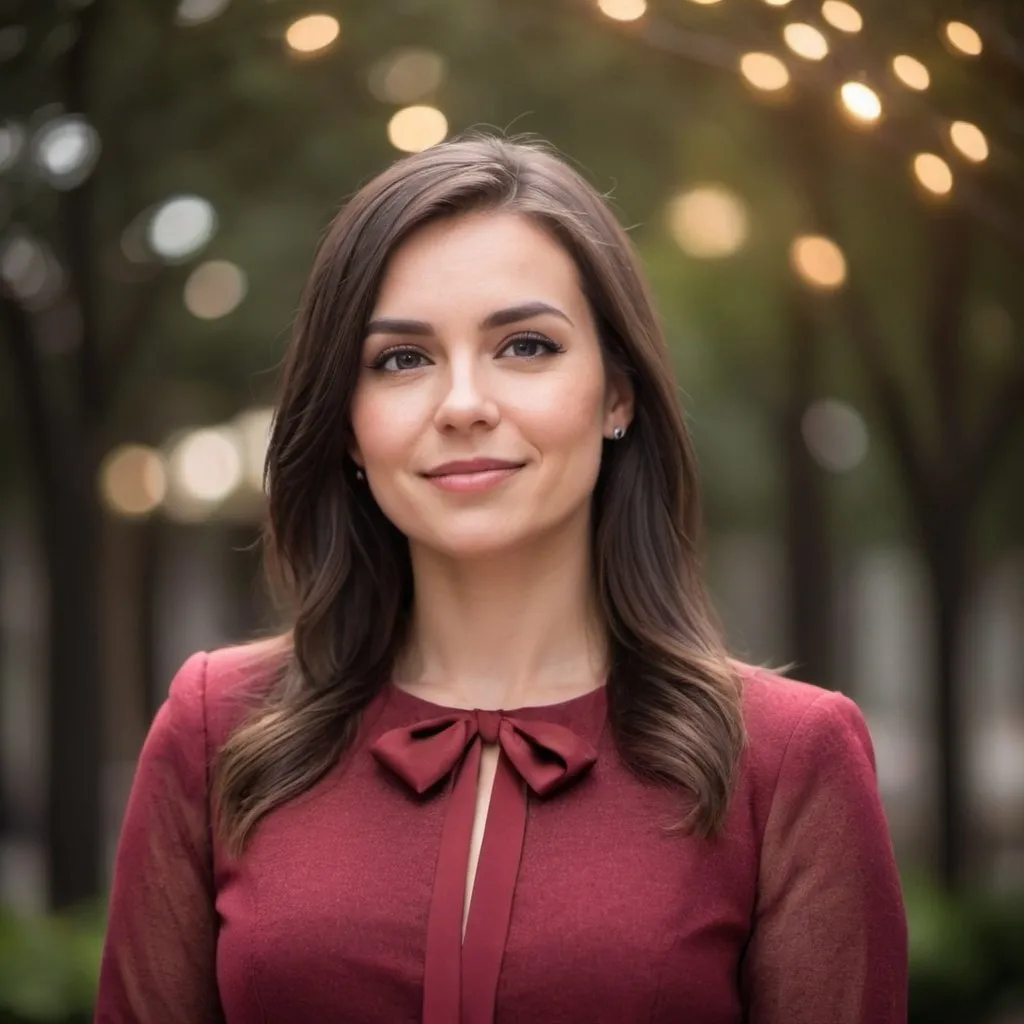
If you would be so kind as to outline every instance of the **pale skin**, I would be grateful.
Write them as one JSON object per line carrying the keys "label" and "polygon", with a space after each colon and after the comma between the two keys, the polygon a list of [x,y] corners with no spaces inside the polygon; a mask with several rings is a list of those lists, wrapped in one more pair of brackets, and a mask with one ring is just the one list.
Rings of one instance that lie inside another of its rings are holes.
{"label": "pale skin", "polygon": [[[590,504],[605,441],[633,419],[633,394],[626,381],[606,370],[593,318],[572,259],[548,232],[531,220],[513,213],[481,212],[427,225],[404,243],[391,259],[371,317],[352,411],[353,457],[384,514],[408,537],[416,592],[410,642],[397,667],[394,685],[448,708],[510,709],[563,702],[603,685],[606,669],[605,640],[595,600],[589,548]],[[484,490],[451,490],[425,475],[450,460],[502,459],[514,466]],[[485,744],[482,755],[463,916],[465,927],[499,750]]]}

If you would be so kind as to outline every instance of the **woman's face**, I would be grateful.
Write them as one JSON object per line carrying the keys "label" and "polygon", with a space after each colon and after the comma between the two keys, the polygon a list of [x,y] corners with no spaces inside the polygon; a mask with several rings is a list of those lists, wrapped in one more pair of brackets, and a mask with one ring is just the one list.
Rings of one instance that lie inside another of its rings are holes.
{"label": "woman's face", "polygon": [[476,557],[500,553],[561,530],[586,529],[604,439],[629,423],[633,401],[627,387],[606,374],[595,326],[572,259],[545,229],[521,215],[486,211],[426,225],[398,248],[390,261],[368,327],[352,410],[353,458],[365,471],[366,482],[385,515],[415,544],[455,557]]}

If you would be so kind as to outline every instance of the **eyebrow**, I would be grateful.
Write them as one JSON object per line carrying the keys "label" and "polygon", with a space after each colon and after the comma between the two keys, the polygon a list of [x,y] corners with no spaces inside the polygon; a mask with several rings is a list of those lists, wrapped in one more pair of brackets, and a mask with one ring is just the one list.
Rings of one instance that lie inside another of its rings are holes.
{"label": "eyebrow", "polygon": [[[488,330],[516,323],[542,315],[553,315],[563,320],[571,326],[575,326],[569,317],[558,308],[542,301],[533,301],[494,311],[486,316],[478,325],[480,330]],[[433,328],[428,322],[408,319],[378,318],[369,322],[366,329],[366,335],[381,333],[400,335],[433,336],[435,332]]]}

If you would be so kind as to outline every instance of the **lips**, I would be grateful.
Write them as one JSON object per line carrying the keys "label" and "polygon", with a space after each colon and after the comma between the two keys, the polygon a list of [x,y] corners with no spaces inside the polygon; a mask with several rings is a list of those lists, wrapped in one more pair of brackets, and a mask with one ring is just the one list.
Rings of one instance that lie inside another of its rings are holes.
{"label": "lips", "polygon": [[497,471],[522,468],[523,463],[499,459],[480,458],[476,459],[451,461],[437,466],[422,475],[429,478],[462,476]]}

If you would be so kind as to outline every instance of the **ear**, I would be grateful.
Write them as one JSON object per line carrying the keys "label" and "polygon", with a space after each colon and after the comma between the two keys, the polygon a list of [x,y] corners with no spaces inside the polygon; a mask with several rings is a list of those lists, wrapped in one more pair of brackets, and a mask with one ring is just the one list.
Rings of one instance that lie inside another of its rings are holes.
{"label": "ear", "polygon": [[604,417],[604,435],[610,437],[617,426],[627,430],[634,418],[635,402],[635,393],[632,383],[626,374],[616,369],[609,369],[606,387]]}
{"label": "ear", "polygon": [[365,462],[362,456],[361,450],[354,436],[350,435],[348,447],[348,455],[358,468],[365,469]]}

